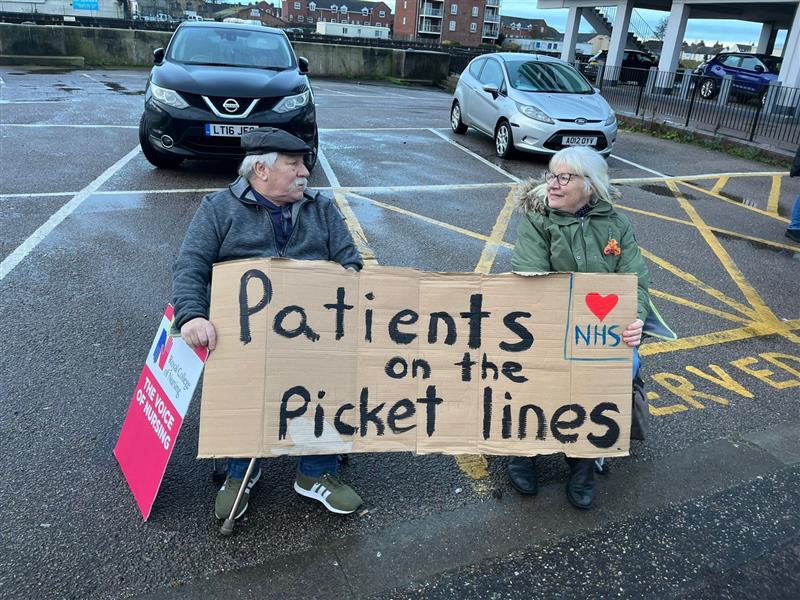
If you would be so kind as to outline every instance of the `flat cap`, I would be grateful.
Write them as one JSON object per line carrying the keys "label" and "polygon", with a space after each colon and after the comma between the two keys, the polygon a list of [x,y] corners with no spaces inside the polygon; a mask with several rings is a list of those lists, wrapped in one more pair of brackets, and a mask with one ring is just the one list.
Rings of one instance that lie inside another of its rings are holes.
{"label": "flat cap", "polygon": [[311,152],[311,148],[299,138],[283,130],[269,127],[263,127],[247,131],[241,138],[241,146],[246,155],[258,155],[273,152],[277,152],[285,154],[306,154]]}

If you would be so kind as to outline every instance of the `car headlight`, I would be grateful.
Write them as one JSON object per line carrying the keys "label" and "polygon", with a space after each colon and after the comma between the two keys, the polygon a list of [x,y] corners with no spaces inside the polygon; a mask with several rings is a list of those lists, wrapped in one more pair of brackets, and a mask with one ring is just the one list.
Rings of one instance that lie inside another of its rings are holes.
{"label": "car headlight", "polygon": [[189,105],[176,91],[170,90],[151,83],[150,88],[153,98],[154,98],[163,104],[180,109],[187,108]]}
{"label": "car headlight", "polygon": [[311,99],[310,89],[303,92],[303,93],[283,98],[272,110],[276,112],[281,113],[292,111],[307,105]]}
{"label": "car headlight", "polygon": [[541,110],[533,106],[519,104],[519,110],[525,115],[534,120],[549,124],[553,124],[554,122],[548,115]]}
{"label": "car headlight", "polygon": [[610,116],[608,117],[604,123],[604,125],[608,126],[612,125],[616,123],[616,117],[615,113],[612,112]]}

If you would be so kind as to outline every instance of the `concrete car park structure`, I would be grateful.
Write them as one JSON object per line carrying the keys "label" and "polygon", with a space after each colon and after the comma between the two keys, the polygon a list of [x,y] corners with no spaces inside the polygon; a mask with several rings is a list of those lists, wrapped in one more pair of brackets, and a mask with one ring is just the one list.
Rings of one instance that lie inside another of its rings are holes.
{"label": "concrete car park structure", "polygon": [[[269,460],[235,538],[220,538],[212,512],[215,486],[208,461],[196,461],[199,397],[191,405],[149,522],[143,523],[111,453],[146,352],[169,296],[171,263],[201,197],[233,180],[235,163],[191,162],[174,171],[155,170],[143,158],[136,138],[147,72],[143,70],[57,70],[2,67],[0,71],[0,302],[4,355],[0,380],[3,501],[1,596],[11,598],[486,598],[735,597],[796,598],[800,592],[800,522],[798,426],[800,422],[800,292],[798,246],[783,238],[788,212],[800,185],[783,170],[728,155],[621,131],[608,164],[624,195],[617,205],[632,221],[653,277],[652,296],[681,339],[643,345],[652,427],[647,443],[634,443],[630,458],[613,460],[593,512],[576,514],[562,499],[566,470],[558,456],[541,460],[542,491],[535,499],[521,499],[507,485],[503,457],[390,454],[353,456],[345,472],[366,500],[368,511],[344,520],[298,498],[289,485],[295,462],[287,458]],[[436,271],[508,272],[517,223],[513,192],[520,180],[541,174],[547,164],[536,157],[496,158],[491,141],[473,131],[455,138],[447,125],[451,96],[436,89],[312,79],[318,104],[321,155],[309,185],[334,195],[368,262]]]}
{"label": "concrete car park structure", "polygon": [[580,21],[584,11],[588,12],[597,7],[612,6],[617,7],[608,54],[607,64],[612,67],[620,67],[633,9],[652,9],[670,12],[658,68],[660,72],[673,72],[677,70],[685,30],[689,18],[717,19],[732,19],[757,22],[763,25],[756,52],[770,54],[774,46],[776,32],[781,29],[788,30],[783,52],[784,62],[778,81],[785,87],[800,88],[800,2],[796,0],[768,0],[756,2],[745,0],[623,0],[619,1],[567,0],[538,0],[538,8],[569,8],[569,13],[562,55],[564,60],[573,60]]}

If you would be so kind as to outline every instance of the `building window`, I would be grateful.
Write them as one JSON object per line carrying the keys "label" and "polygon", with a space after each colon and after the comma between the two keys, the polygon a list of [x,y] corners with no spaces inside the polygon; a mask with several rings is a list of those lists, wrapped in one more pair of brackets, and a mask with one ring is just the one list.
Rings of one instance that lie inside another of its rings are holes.
{"label": "building window", "polygon": [[376,38],[379,38],[380,37],[380,33],[382,32],[378,31],[375,31],[374,33]]}
{"label": "building window", "polygon": [[348,11],[348,9],[346,5],[342,5],[340,8],[340,13],[344,15],[346,15]]}
{"label": "building window", "polygon": [[289,14],[289,21],[293,21],[293,15],[291,14]]}
{"label": "building window", "polygon": [[479,13],[479,9],[477,6],[473,6],[472,9],[472,16],[474,17],[478,17]]}
{"label": "building window", "polygon": [[477,24],[473,22],[473,23],[470,24],[470,32],[475,33],[477,30]]}
{"label": "building window", "polygon": [[380,27],[382,26],[382,23],[380,22],[376,22],[375,26]]}
{"label": "building window", "polygon": [[449,31],[455,31],[456,29],[456,21],[452,20],[450,20],[449,23]]}
{"label": "building window", "polygon": [[342,31],[343,34],[348,32],[348,28],[343,26]]}
{"label": "building window", "polygon": [[316,9],[316,5],[313,1],[308,4],[308,8],[310,12],[314,12]]}
{"label": "building window", "polygon": [[403,17],[402,20],[402,24],[405,25],[406,25],[406,17]]}
{"label": "building window", "polygon": [[385,18],[385,12],[386,11],[382,10],[380,11],[379,12],[379,17],[384,18]]}
{"label": "building window", "polygon": [[294,9],[299,10],[301,7],[301,3],[299,2],[294,2]]}
{"label": "building window", "polygon": [[407,9],[407,1],[404,1],[403,4],[403,8],[404,10]]}
{"label": "building window", "polygon": [[309,24],[313,24],[313,22],[314,22],[312,17],[308,17],[307,20],[307,21]]}
{"label": "building window", "polygon": [[299,22],[304,22],[304,16],[302,15],[298,15],[297,20]]}
{"label": "building window", "polygon": [[450,11],[452,15],[456,15],[458,11],[458,5],[456,4],[451,4],[451,11]]}
{"label": "building window", "polygon": [[337,12],[338,10],[338,6],[334,4],[333,3],[330,7],[330,10],[333,12]]}

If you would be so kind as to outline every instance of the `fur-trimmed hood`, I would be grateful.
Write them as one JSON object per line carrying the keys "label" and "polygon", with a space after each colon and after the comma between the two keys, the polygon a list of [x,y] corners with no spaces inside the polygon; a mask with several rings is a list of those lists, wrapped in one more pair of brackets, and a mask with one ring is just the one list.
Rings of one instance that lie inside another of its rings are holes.
{"label": "fur-trimmed hood", "polygon": [[535,212],[546,215],[549,209],[546,200],[546,185],[544,181],[539,179],[529,179],[519,184],[515,193],[516,206],[522,213]]}

